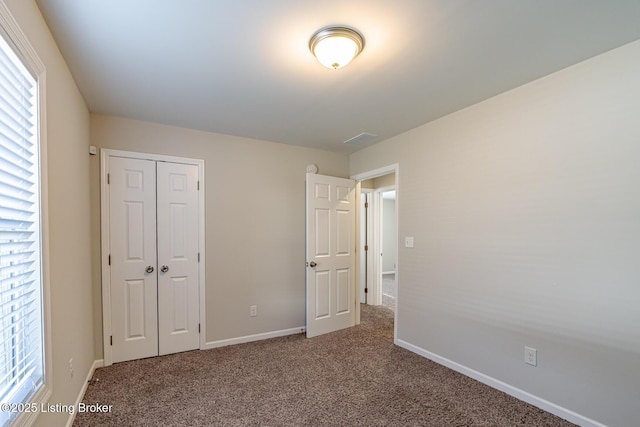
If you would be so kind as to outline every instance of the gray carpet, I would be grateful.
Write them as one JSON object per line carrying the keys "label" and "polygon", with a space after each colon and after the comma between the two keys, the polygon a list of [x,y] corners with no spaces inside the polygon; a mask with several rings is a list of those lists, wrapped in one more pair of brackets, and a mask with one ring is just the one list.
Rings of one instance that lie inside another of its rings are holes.
{"label": "gray carpet", "polygon": [[394,272],[389,274],[382,274],[382,306],[383,306],[392,310],[395,310],[395,305],[396,285],[395,276]]}
{"label": "gray carpet", "polygon": [[84,398],[84,403],[112,404],[112,412],[104,414],[78,413],[73,426],[517,426],[568,426],[572,424],[401,348],[393,345],[393,311],[380,307],[362,306],[362,325],[311,339],[296,335],[203,351],[196,351],[121,363],[97,370]]}

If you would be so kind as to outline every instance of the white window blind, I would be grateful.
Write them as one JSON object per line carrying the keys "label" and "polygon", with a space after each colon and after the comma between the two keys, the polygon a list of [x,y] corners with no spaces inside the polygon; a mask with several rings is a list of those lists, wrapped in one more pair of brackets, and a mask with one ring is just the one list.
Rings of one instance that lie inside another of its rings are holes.
{"label": "white window blind", "polygon": [[[27,402],[44,382],[44,362],[42,296],[39,170],[37,83],[3,38],[0,35],[0,403],[16,403]],[[0,412],[0,425],[9,424],[16,413]]]}

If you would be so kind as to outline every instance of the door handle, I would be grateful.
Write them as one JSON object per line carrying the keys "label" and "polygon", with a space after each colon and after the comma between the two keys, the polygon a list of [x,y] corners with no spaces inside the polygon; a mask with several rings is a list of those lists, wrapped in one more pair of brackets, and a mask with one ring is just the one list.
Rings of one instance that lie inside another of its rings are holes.
{"label": "door handle", "polygon": [[169,267],[167,265],[163,265],[160,270],[161,270],[162,273],[167,273],[165,272],[169,271]]}
{"label": "door handle", "polygon": [[310,268],[311,266],[312,268],[317,266],[317,263],[315,261],[311,261],[309,264]]}
{"label": "door handle", "polygon": [[151,274],[149,273],[153,273],[154,269],[154,267],[150,265],[146,267],[145,272]]}

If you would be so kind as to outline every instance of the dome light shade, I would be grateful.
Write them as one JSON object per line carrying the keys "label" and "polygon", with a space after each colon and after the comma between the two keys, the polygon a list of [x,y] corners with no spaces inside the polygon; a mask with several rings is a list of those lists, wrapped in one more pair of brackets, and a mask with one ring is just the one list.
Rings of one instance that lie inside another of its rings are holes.
{"label": "dome light shade", "polygon": [[328,27],[319,30],[312,36],[309,43],[309,47],[311,51],[321,64],[328,68],[338,69],[344,67],[356,57],[361,52],[364,47],[364,39],[360,33],[350,28],[344,27]]}

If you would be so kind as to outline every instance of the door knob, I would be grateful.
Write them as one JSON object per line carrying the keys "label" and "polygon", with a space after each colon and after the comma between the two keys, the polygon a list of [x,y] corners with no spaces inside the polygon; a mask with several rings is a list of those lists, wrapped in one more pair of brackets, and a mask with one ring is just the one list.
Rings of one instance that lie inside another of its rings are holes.
{"label": "door knob", "polygon": [[165,272],[169,271],[169,267],[167,265],[163,265],[160,270],[161,270],[162,273],[167,273]]}
{"label": "door knob", "polygon": [[154,267],[152,266],[147,266],[145,270],[146,273],[152,273],[154,271]]}
{"label": "door knob", "polygon": [[318,264],[314,261],[311,261],[309,264],[310,267],[316,267],[317,265]]}

